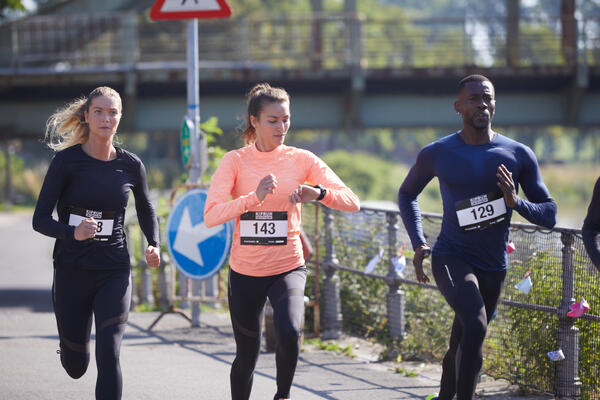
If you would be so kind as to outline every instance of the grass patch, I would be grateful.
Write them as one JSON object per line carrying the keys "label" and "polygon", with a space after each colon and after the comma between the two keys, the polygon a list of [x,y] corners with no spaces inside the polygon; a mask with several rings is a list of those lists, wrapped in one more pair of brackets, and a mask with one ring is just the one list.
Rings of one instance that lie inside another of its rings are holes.
{"label": "grass patch", "polygon": [[320,350],[332,351],[352,358],[356,358],[356,354],[353,351],[352,345],[342,346],[335,342],[331,341],[323,341],[318,338],[314,339],[309,339],[305,340],[305,344],[306,343],[314,346]]}
{"label": "grass patch", "polygon": [[394,371],[398,374],[402,374],[407,377],[417,377],[418,375],[416,372],[405,369],[400,367],[396,367]]}

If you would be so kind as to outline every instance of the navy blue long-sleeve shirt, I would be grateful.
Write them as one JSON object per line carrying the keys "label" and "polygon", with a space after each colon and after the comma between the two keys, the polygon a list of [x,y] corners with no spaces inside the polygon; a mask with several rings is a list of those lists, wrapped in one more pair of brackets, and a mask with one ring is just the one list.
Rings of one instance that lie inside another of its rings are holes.
{"label": "navy blue long-sleeve shirt", "polygon": [[438,177],[443,204],[443,217],[441,231],[433,248],[433,252],[458,256],[475,267],[486,270],[501,270],[507,267],[506,249],[512,210],[505,205],[502,192],[498,187],[497,168],[503,163],[511,173],[517,192],[520,185],[529,201],[520,198],[515,210],[530,222],[549,228],[556,224],[556,206],[542,180],[535,155],[527,146],[494,132],[491,142],[480,145],[467,145],[457,132],[430,144],[423,148],[400,188],[398,199],[401,216],[414,248],[426,241],[423,234],[417,196],[434,177]]}
{"label": "navy blue long-sleeve shirt", "polygon": [[584,245],[589,256],[596,267],[600,269],[600,250],[598,249],[597,238],[598,234],[600,234],[600,177],[595,183],[592,199],[589,205],[588,210],[582,229]]}
{"label": "navy blue long-sleeve shirt", "polygon": [[[32,223],[35,230],[45,235],[56,238],[53,255],[55,267],[91,269],[109,269],[130,268],[130,261],[123,227],[130,189],[134,193],[136,210],[140,226],[150,245],[159,246],[158,222],[149,198],[144,165],[136,155],[120,148],[116,148],[117,154],[115,159],[108,161],[98,160],[86,154],[78,144],[56,153],[49,166],[36,206]],[[98,221],[99,227],[95,238],[77,242],[74,237],[75,226],[87,217],[93,217]],[[56,205],[58,221],[51,216]]]}

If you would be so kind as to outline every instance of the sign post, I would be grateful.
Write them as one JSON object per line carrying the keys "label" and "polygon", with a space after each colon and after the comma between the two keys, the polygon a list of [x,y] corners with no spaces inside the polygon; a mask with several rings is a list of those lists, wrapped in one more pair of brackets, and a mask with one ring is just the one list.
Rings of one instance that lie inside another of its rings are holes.
{"label": "sign post", "polygon": [[[190,158],[186,165],[189,169],[188,183],[197,185],[206,169],[208,164],[206,139],[204,133],[199,130],[200,118],[199,91],[198,50],[198,19],[217,18],[227,18],[231,16],[231,10],[225,0],[157,0],[150,11],[150,17],[154,20],[189,19],[187,29],[187,109],[184,123],[189,130],[190,148]],[[193,303],[192,312],[192,326],[199,326],[200,307],[198,303]],[[201,282],[194,282],[194,292],[201,291]],[[186,287],[184,281],[182,286]]]}
{"label": "sign post", "polygon": [[[187,22],[187,61],[188,65],[187,78],[187,118],[192,121],[192,131],[190,132],[191,146],[191,161],[189,177],[189,183],[194,184],[199,182],[207,164],[206,155],[206,141],[203,133],[199,130],[200,117],[199,94],[198,48],[198,20],[194,19]],[[200,156],[204,156],[203,160]]]}

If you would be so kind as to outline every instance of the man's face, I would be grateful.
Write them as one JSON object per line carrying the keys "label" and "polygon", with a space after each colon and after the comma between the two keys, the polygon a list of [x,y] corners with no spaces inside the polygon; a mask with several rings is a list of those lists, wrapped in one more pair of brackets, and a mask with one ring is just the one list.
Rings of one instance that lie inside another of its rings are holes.
{"label": "man's face", "polygon": [[470,126],[476,129],[482,129],[490,127],[495,110],[495,93],[493,85],[488,81],[472,81],[467,83],[458,94],[458,98],[455,102],[455,108],[457,112],[461,114],[464,126]]}

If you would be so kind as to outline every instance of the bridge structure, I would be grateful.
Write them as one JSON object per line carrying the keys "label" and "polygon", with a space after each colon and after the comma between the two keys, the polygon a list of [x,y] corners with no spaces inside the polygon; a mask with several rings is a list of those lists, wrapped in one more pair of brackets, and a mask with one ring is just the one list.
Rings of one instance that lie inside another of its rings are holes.
{"label": "bridge structure", "polygon": [[[201,21],[199,28],[200,103],[202,120],[215,115],[223,129],[230,130],[241,124],[244,111],[244,94],[255,82],[266,81],[285,87],[291,93],[294,129],[361,130],[370,128],[457,127],[458,121],[452,105],[458,80],[469,73],[483,73],[495,83],[498,98],[496,124],[503,126],[537,126],[566,125],[587,127],[600,125],[600,21],[600,17],[576,14],[575,0],[562,0],[562,14],[554,17],[522,18],[514,11],[504,18],[469,18],[419,19],[366,18],[355,12],[332,14],[317,12],[306,15],[281,15],[261,18],[241,16],[225,20]],[[40,14],[0,25],[0,138],[39,137],[48,116],[64,103],[101,85],[111,85],[123,95],[125,109],[121,130],[132,132],[165,132],[178,130],[186,108],[186,30],[184,21],[149,21],[148,9],[153,1],[144,0],[107,12],[99,9],[88,12],[72,5],[68,11]],[[518,0],[507,0],[507,4],[518,4]]]}

